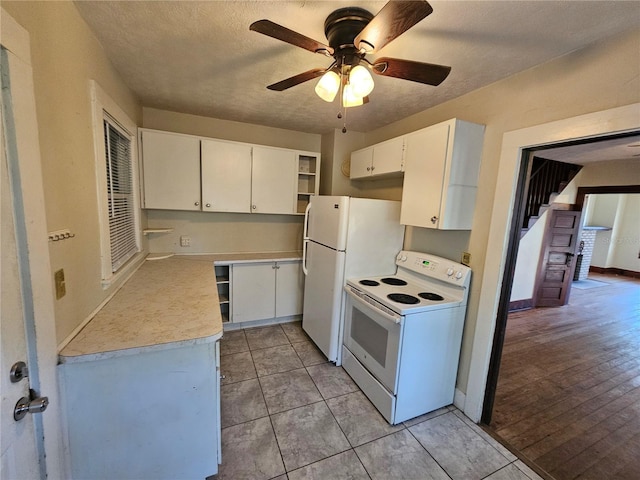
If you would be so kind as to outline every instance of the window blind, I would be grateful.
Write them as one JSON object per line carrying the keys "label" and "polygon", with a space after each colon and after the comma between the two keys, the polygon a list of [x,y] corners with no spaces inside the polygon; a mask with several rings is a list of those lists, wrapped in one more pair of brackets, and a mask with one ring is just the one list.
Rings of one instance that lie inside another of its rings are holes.
{"label": "window blind", "polygon": [[104,127],[106,157],[107,190],[110,240],[111,266],[112,272],[116,272],[120,267],[138,251],[134,205],[133,169],[131,150],[131,139],[123,134],[109,119],[105,118]]}

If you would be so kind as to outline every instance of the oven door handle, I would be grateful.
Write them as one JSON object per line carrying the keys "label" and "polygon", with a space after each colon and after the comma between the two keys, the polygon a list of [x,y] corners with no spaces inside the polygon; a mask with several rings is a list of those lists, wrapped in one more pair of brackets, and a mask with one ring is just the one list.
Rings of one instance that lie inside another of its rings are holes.
{"label": "oven door handle", "polygon": [[402,321],[402,317],[399,315],[393,315],[388,313],[380,308],[377,308],[375,305],[371,304],[360,297],[356,294],[350,289],[346,292],[353,300],[361,305],[374,310],[377,314],[381,316],[387,320],[395,324],[400,324]]}

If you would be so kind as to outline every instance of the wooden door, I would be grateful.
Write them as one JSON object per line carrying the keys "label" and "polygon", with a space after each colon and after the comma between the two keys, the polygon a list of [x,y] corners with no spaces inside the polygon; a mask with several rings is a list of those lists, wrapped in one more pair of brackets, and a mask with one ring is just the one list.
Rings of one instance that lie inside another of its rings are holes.
{"label": "wooden door", "polygon": [[201,143],[202,181],[202,211],[232,212],[249,213],[251,209],[251,146],[247,144],[235,143],[203,139]]}
{"label": "wooden door", "polygon": [[550,307],[564,305],[568,302],[570,289],[576,262],[575,252],[580,228],[581,211],[552,210],[543,241],[541,258],[536,285],[536,294],[535,303],[536,307],[546,306]]}

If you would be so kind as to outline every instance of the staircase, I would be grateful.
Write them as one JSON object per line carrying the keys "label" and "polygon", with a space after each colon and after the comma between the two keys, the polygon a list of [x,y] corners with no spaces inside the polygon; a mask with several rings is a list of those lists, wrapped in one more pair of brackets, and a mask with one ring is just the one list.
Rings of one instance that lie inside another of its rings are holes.
{"label": "staircase", "polygon": [[529,179],[527,193],[527,198],[521,231],[521,239],[550,206],[562,191],[580,170],[583,166],[565,163],[538,157],[534,157],[532,162],[531,173]]}

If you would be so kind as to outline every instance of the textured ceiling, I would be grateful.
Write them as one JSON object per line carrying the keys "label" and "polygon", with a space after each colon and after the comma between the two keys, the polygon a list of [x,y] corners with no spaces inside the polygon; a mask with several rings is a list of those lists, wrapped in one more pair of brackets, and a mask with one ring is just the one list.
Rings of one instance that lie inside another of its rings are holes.
{"label": "textured ceiling", "polygon": [[[97,1],[76,1],[76,7],[94,32],[127,85],[138,95],[144,106],[314,133],[323,133],[342,126],[336,115],[339,105],[324,102],[314,94],[315,81],[310,81],[282,92],[268,91],[267,85],[310,69],[329,66],[331,59],[249,31],[249,24],[260,19],[268,19],[324,43],[323,20],[335,9],[347,6],[363,7],[376,14],[386,2],[381,1],[253,1]],[[393,78],[375,76],[375,88],[367,105],[347,110],[348,129],[365,132],[378,128],[614,34],[640,25],[640,3],[633,1],[432,1],[433,13],[368,60],[386,56],[452,66],[452,73],[440,86],[435,87]]]}

